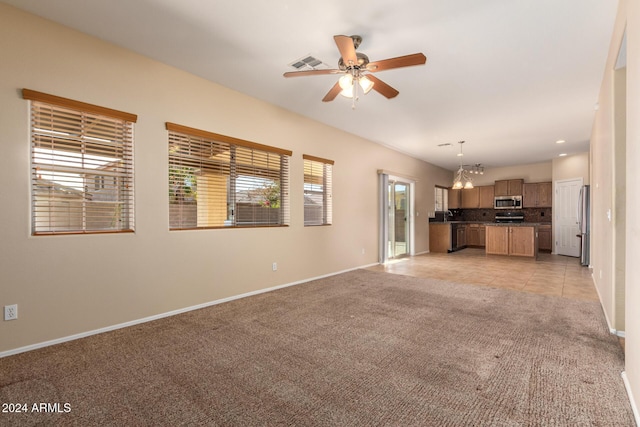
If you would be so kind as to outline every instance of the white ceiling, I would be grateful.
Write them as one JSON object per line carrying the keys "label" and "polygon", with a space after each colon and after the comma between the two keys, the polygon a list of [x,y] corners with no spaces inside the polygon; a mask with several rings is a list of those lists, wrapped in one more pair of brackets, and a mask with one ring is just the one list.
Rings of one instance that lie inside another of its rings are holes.
{"label": "white ceiling", "polygon": [[[549,161],[560,153],[587,152],[594,113],[612,33],[618,1],[610,0],[341,0],[45,0],[0,0],[12,5],[185,70],[238,91],[452,170],[458,165],[459,140],[464,140],[464,163],[483,163],[487,168]],[[332,36],[359,34],[364,39],[358,50],[367,54],[372,61],[420,52],[428,56],[426,65],[379,72],[375,75],[401,92],[391,101],[374,91],[360,98],[354,111],[349,99],[340,96],[328,104],[320,101],[337,79],[336,74],[285,79],[281,74],[294,69],[287,65],[309,53],[335,68],[340,57]],[[554,143],[561,138],[566,144]]]}

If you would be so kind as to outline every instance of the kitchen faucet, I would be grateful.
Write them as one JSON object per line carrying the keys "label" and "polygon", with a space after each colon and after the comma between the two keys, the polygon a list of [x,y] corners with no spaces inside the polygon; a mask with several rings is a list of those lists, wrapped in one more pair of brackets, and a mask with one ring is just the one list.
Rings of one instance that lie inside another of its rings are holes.
{"label": "kitchen faucet", "polygon": [[444,222],[447,222],[447,218],[449,217],[453,217],[453,214],[451,210],[447,210],[444,216]]}

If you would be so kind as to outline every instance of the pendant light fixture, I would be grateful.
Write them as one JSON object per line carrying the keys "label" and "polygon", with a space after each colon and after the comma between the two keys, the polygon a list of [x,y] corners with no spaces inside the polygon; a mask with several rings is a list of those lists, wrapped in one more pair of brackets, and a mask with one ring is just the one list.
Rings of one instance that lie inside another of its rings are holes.
{"label": "pendant light fixture", "polygon": [[453,185],[453,189],[473,189],[473,183],[466,170],[464,169],[462,159],[463,154],[462,149],[462,145],[466,141],[459,141],[460,147],[460,153],[457,155],[460,159],[460,163],[459,168],[454,179]]}

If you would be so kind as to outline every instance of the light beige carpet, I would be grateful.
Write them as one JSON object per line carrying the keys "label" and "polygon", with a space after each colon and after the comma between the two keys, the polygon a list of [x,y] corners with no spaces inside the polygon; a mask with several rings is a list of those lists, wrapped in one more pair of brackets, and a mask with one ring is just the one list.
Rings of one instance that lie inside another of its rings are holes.
{"label": "light beige carpet", "polygon": [[599,304],[360,270],[44,349],[0,359],[0,403],[59,403],[62,413],[0,413],[0,425],[147,425],[151,426],[206,425],[235,426],[270,425],[375,426],[633,426],[633,416],[620,375],[623,370],[623,353],[615,338],[609,334]]}

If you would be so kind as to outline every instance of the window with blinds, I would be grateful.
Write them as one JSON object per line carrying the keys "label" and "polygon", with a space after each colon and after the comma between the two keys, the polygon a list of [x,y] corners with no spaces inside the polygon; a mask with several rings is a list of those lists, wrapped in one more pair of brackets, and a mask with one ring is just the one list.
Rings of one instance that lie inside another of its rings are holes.
{"label": "window with blinds", "polygon": [[166,127],[169,132],[169,202],[170,230],[230,227],[287,226],[290,222],[288,189],[289,183],[289,165],[290,151],[166,122]]}
{"label": "window with blinds", "polygon": [[31,101],[31,177],[32,235],[51,234],[118,232],[129,232],[134,230],[133,142],[133,123],[138,119],[135,115],[25,89],[22,97]]}
{"label": "window with blinds", "polygon": [[435,186],[434,191],[434,196],[435,211],[439,212],[448,211],[448,189],[443,187]]}
{"label": "window with blinds", "polygon": [[304,226],[324,225],[328,225],[332,224],[332,170],[334,161],[308,155],[303,155],[304,169]]}

